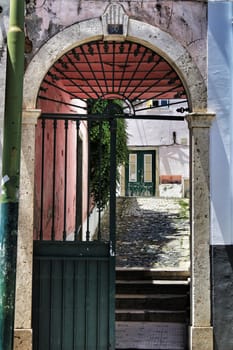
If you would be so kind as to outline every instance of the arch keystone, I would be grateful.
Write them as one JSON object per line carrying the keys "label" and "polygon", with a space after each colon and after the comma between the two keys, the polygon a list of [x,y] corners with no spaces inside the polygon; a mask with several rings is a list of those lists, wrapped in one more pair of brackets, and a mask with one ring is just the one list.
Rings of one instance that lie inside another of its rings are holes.
{"label": "arch keystone", "polygon": [[128,25],[129,17],[125,12],[123,7],[119,3],[115,2],[108,6],[105,12],[102,17],[102,21],[103,29],[104,40],[123,40],[126,38],[128,30]]}

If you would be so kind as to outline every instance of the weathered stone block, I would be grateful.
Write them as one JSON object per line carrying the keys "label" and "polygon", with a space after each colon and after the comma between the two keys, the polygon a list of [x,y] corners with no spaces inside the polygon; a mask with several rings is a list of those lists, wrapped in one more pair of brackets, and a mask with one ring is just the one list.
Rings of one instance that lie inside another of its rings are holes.
{"label": "weathered stone block", "polygon": [[14,336],[14,350],[31,350],[32,348],[32,330],[30,329],[15,329]]}
{"label": "weathered stone block", "polygon": [[213,350],[213,328],[211,327],[191,327],[190,330],[190,343],[191,341],[190,349],[195,350]]}

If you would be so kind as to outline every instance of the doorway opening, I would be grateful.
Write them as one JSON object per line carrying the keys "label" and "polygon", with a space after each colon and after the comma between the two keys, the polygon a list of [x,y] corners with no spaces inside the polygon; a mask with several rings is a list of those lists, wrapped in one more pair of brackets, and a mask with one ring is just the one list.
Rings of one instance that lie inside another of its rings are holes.
{"label": "doorway opening", "polygon": [[[36,155],[41,178],[36,187],[37,209],[35,219],[36,224],[34,255],[34,328],[39,331],[34,348],[40,350],[49,342],[54,350],[58,344],[64,344],[71,349],[75,344],[88,350],[92,341],[94,346],[102,346],[103,349],[114,348],[115,318],[114,310],[115,296],[116,225],[116,186],[117,120],[148,121],[151,127],[153,122],[184,122],[184,112],[189,110],[187,96],[183,83],[173,67],[161,56],[146,46],[127,40],[123,42],[98,40],[86,43],[71,49],[56,61],[48,71],[41,84],[37,105],[42,111],[42,116],[38,124],[37,145],[40,145]],[[125,183],[126,195],[134,198],[141,197],[154,197],[158,193],[159,179],[156,160],[158,157],[155,149],[158,145],[152,144],[153,149],[129,151],[129,163],[122,164],[126,170]],[[103,130],[107,122],[109,132],[110,163],[109,170],[109,202],[102,204],[103,184],[103,167],[101,159],[104,159],[103,143],[100,141],[98,167],[93,169],[90,161],[91,157],[90,130],[92,120],[96,123],[97,137],[103,141]],[[88,106],[89,100],[110,101],[108,106],[101,114],[97,111],[90,113]],[[106,208],[109,208],[108,225],[109,229],[107,240],[101,232],[101,225]],[[96,173],[99,178],[96,193],[91,186],[91,173]],[[77,338],[70,328],[74,329],[81,323],[83,327],[81,336]],[[105,319],[101,321],[105,328],[100,328],[101,309],[107,310]],[[121,101],[121,111],[113,105],[113,100]],[[46,290],[45,304],[39,305],[41,297]],[[172,130],[173,144],[177,147],[177,138]],[[42,320],[46,317],[50,323],[44,328]],[[75,296],[79,289],[80,299],[76,305]],[[65,327],[68,318],[73,320],[72,325]],[[171,113],[166,109],[175,106],[175,112]],[[83,316],[80,320],[76,320],[76,313]],[[148,211],[143,211],[143,216],[152,214]],[[66,315],[72,310],[72,317]],[[154,280],[150,271],[150,280]],[[86,306],[81,311],[81,305]],[[96,288],[94,292],[93,283]]]}

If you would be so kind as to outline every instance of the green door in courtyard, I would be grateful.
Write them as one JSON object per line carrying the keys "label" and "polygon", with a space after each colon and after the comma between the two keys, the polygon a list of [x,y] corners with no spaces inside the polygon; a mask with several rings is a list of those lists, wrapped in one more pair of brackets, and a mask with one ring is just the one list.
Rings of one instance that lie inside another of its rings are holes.
{"label": "green door in courtyard", "polygon": [[126,196],[155,196],[155,151],[151,150],[146,151],[129,151],[129,159],[128,163],[126,167],[126,172],[125,176],[126,180]]}

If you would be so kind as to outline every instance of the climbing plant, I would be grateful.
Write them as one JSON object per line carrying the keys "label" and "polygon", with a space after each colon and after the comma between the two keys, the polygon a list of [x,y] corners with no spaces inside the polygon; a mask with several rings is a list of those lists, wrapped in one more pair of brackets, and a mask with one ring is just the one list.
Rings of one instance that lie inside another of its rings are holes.
{"label": "climbing plant", "polygon": [[[110,184],[109,186],[110,170],[110,129],[109,122],[99,120],[97,121],[90,121],[89,124],[90,150],[90,191],[99,209],[102,210],[108,201]],[[128,158],[127,140],[126,123],[124,118],[117,119],[116,140],[116,156],[117,176],[117,180],[119,183],[119,173],[118,169],[120,165],[126,162]],[[119,114],[123,115],[122,101],[118,100],[88,100],[88,112],[92,114],[108,115]]]}

